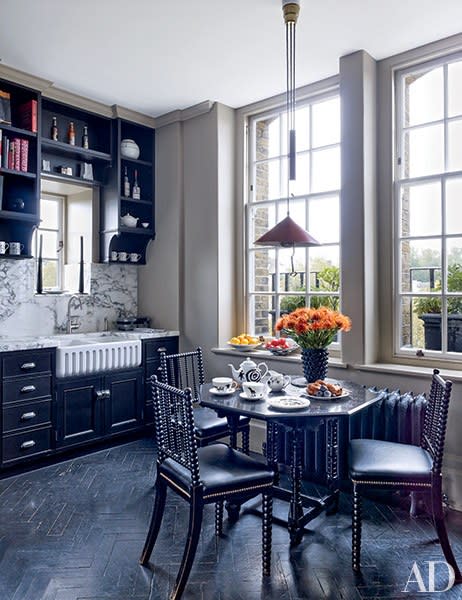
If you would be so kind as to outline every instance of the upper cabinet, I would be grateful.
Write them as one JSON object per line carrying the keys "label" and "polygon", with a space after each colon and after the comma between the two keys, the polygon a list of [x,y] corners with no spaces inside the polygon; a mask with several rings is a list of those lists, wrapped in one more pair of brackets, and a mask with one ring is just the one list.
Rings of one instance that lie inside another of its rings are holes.
{"label": "upper cabinet", "polygon": [[38,139],[38,133],[40,125],[40,93],[34,90],[2,80],[0,82],[0,240],[5,243],[0,246],[0,258],[23,258],[31,255],[31,241],[32,233],[39,221],[39,183],[38,169],[40,150]]}
{"label": "upper cabinet", "polygon": [[112,153],[115,158],[113,167],[110,171],[108,181],[102,191],[101,218],[102,222],[101,253],[102,260],[106,262],[131,262],[145,265],[147,243],[155,237],[154,210],[154,130],[145,126],[116,118],[113,122],[113,144]]}

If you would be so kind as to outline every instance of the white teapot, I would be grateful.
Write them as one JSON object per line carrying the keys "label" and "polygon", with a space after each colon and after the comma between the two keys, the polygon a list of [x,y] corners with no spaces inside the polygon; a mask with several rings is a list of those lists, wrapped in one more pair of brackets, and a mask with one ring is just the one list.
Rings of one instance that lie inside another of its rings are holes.
{"label": "white teapot", "polygon": [[254,382],[259,382],[267,375],[268,369],[267,365],[263,362],[257,364],[249,358],[247,358],[240,364],[238,369],[235,369],[233,365],[227,365],[231,368],[233,377],[236,382],[240,384],[245,381]]}
{"label": "white teapot", "polygon": [[121,221],[124,226],[131,227],[136,227],[137,223],[139,219],[138,217],[134,217],[128,213],[127,214],[121,217]]}
{"label": "white teapot", "polygon": [[279,373],[275,371],[270,371],[267,378],[266,377],[266,382],[271,392],[280,392],[287,387],[291,381],[290,376]]}

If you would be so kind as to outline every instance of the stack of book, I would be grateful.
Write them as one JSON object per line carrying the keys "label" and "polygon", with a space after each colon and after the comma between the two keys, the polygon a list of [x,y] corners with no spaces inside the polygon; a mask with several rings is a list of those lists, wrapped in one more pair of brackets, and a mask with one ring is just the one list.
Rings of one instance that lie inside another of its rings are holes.
{"label": "stack of book", "polygon": [[26,139],[16,137],[10,138],[5,135],[2,129],[0,129],[0,168],[8,169],[25,172],[28,172],[28,159],[29,141]]}
{"label": "stack of book", "polygon": [[20,124],[21,127],[35,133],[37,132],[37,100],[32,99],[25,103],[19,105],[17,110]]}

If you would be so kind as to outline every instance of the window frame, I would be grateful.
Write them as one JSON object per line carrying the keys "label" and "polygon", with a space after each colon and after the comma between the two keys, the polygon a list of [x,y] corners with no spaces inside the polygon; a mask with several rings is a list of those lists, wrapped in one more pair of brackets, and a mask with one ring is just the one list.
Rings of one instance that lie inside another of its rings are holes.
{"label": "window frame", "polygon": [[[279,260],[275,261],[276,290],[271,292],[251,291],[252,272],[250,267],[252,253],[261,248],[252,248],[251,231],[252,206],[275,206],[277,223],[284,217],[287,195],[269,200],[255,201],[256,187],[254,177],[256,171],[255,166],[259,162],[256,158],[256,123],[272,116],[283,116],[287,109],[281,96],[281,102],[270,104],[245,116],[245,147],[244,156],[246,156],[243,218],[244,222],[243,256],[244,260],[244,329],[249,330],[255,326],[250,323],[252,297],[262,295],[274,298],[276,309],[275,322],[279,316],[279,308],[280,298],[287,296],[302,296],[308,304],[310,296],[336,296],[341,307],[341,281],[337,292],[309,290],[308,284],[304,293],[281,290],[279,282],[280,275]],[[340,99],[340,90],[338,85],[327,85],[324,89],[318,85],[316,90],[297,99],[297,109],[336,98]],[[304,201],[306,209],[304,227],[309,230],[308,220],[309,216],[308,208],[310,201],[325,197],[337,197],[339,204],[339,217],[340,219],[341,181],[339,187],[331,190],[316,192],[310,192],[291,197],[291,202]],[[308,154],[311,158],[317,151],[338,148],[341,156],[341,130],[338,142],[326,144],[322,146],[313,146],[312,108],[309,112],[309,145],[307,149],[297,151],[297,157]],[[268,162],[273,159],[279,161],[280,181],[280,190],[285,185],[287,177],[284,170],[284,154],[286,132],[282,117],[280,123],[280,132],[279,153],[268,157]],[[328,242],[322,246],[338,248],[338,256],[340,275],[342,266],[341,247],[341,232],[339,223],[339,242]],[[340,340],[331,344],[330,349],[338,353],[340,349]],[[309,249],[305,248],[305,266],[309,269]],[[309,181],[312,182],[312,160],[309,160]],[[310,277],[312,273],[305,270],[305,276]]]}
{"label": "window frame", "polygon": [[57,259],[43,257],[43,260],[56,260],[57,266],[57,286],[51,287],[43,288],[44,292],[58,292],[63,291],[64,279],[64,262],[65,258],[64,237],[66,214],[66,196],[61,194],[53,194],[48,192],[40,194],[40,201],[45,200],[56,202],[58,206],[58,229],[42,227],[42,218],[39,225],[35,231],[34,250],[36,269],[38,268],[38,251],[40,231],[57,232],[58,242],[61,246],[57,253]]}

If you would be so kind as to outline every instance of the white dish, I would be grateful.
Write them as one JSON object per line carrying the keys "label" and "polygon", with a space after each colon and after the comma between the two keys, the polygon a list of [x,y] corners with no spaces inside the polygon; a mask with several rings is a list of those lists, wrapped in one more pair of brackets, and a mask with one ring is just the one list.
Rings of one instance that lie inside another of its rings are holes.
{"label": "white dish", "polygon": [[305,396],[308,398],[318,401],[332,401],[339,400],[345,398],[349,396],[350,392],[346,390],[344,390],[341,395],[335,396],[327,396],[325,397],[321,396],[311,395],[307,393],[304,394],[304,398]]}
{"label": "white dish", "polygon": [[278,355],[283,356],[287,355],[295,351],[299,348],[298,344],[290,338],[286,338],[287,342],[289,346],[288,348],[276,347],[267,347],[267,344],[272,340],[266,341],[264,349],[269,351],[274,355]]}
{"label": "white dish", "polygon": [[256,398],[249,397],[244,393],[246,392],[241,392],[239,395],[241,399],[249,401],[257,401],[262,400],[265,398],[263,397],[254,397]]}
{"label": "white dish", "polygon": [[214,395],[221,396],[233,394],[235,391],[235,389],[227,390],[218,390],[217,388],[213,387],[209,389],[209,392]]}
{"label": "white dish", "polygon": [[272,398],[273,397],[268,398],[268,405],[272,408],[277,410],[290,411],[295,411],[302,410],[310,406],[310,401],[308,398],[295,396],[279,396]]}
{"label": "white dish", "polygon": [[229,342],[227,342],[232,348],[243,352],[253,350],[262,346],[262,342],[260,342],[256,344],[246,344],[248,345],[242,344],[243,345],[237,344],[233,344]]}

